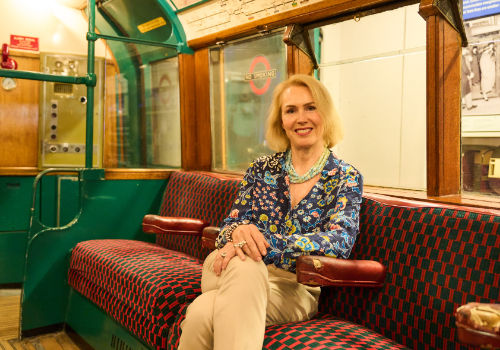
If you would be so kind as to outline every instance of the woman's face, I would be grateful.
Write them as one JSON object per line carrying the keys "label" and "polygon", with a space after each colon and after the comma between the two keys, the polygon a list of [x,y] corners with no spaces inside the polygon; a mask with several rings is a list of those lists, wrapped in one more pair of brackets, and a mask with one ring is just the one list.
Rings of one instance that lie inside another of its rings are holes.
{"label": "woman's face", "polygon": [[282,97],[282,126],[285,131],[287,136],[291,142],[292,148],[303,148],[307,149],[317,147],[323,147],[323,141],[324,127],[322,119],[317,110],[315,102],[308,88],[303,86],[291,86],[284,91]]}

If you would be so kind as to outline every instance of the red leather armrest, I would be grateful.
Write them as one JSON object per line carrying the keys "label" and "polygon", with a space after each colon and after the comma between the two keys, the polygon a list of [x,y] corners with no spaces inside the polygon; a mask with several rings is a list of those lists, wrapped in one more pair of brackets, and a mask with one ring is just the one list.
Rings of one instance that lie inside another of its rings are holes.
{"label": "red leather armrest", "polygon": [[162,234],[177,235],[185,235],[202,236],[203,229],[209,225],[208,221],[197,219],[178,217],[165,217],[154,215],[146,215],[143,220],[143,231],[146,233]]}
{"label": "red leather armrest", "polygon": [[211,250],[215,250],[216,249],[215,242],[220,232],[220,228],[218,227],[208,226],[210,227],[205,227],[203,230],[202,242],[202,246]]}
{"label": "red leather armrest", "polygon": [[382,287],[386,277],[387,267],[376,261],[364,260],[348,260],[319,256],[301,256],[297,259],[296,272],[298,282],[306,285],[315,286],[332,286],[341,287],[345,286],[354,287],[377,288]]}

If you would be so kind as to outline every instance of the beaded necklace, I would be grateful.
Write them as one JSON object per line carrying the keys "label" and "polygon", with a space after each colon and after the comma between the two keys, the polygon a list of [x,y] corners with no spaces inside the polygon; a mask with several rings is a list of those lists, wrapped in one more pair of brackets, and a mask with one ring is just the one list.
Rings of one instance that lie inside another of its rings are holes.
{"label": "beaded necklace", "polygon": [[285,169],[288,173],[290,183],[301,183],[305,182],[309,180],[318,174],[322,171],[328,159],[330,154],[330,150],[326,147],[325,147],[324,151],[316,163],[303,175],[298,175],[296,171],[293,166],[291,153],[291,149],[287,152],[285,164]]}

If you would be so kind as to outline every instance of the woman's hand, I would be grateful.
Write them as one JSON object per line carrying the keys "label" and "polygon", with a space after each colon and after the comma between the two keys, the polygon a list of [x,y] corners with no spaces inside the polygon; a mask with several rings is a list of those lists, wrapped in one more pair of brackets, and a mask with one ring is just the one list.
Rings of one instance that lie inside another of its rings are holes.
{"label": "woman's hand", "polygon": [[233,242],[228,242],[223,248],[219,250],[215,259],[213,265],[214,272],[216,276],[219,276],[221,273],[227,266],[229,262],[232,258],[236,256],[236,252],[234,247]]}
{"label": "woman's hand", "polygon": [[267,255],[267,249],[270,245],[266,240],[263,234],[259,231],[255,225],[251,224],[249,225],[240,225],[234,230],[232,236],[234,246],[235,245],[243,241],[247,242],[241,248],[237,247],[235,248],[236,252],[241,259],[241,260],[245,260],[245,253],[251,258],[256,261],[261,261],[263,256]]}

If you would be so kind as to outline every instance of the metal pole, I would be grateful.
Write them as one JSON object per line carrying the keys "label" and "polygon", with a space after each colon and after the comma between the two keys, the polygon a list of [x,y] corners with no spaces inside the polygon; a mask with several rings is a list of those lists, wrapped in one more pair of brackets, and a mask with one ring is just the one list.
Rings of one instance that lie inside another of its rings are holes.
{"label": "metal pole", "polygon": [[89,30],[87,34],[88,46],[88,55],[87,76],[94,79],[94,84],[87,84],[87,102],[86,125],[86,143],[85,166],[87,168],[92,168],[93,152],[93,148],[94,104],[94,89],[96,81],[94,69],[95,63],[95,42],[96,38],[95,29],[95,14],[96,0],[89,0],[88,4],[88,8]]}

